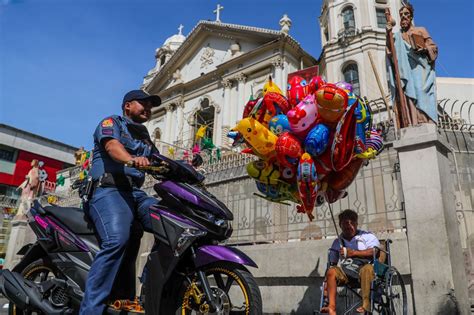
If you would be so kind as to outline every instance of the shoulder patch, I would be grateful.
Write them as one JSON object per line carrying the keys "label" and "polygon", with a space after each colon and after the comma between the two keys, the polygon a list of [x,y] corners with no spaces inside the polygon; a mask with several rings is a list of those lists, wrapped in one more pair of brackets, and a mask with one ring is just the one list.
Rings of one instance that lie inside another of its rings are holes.
{"label": "shoulder patch", "polygon": [[114,123],[114,122],[112,118],[108,118],[108,119],[103,120],[101,124],[102,127],[104,128],[108,128],[113,127]]}

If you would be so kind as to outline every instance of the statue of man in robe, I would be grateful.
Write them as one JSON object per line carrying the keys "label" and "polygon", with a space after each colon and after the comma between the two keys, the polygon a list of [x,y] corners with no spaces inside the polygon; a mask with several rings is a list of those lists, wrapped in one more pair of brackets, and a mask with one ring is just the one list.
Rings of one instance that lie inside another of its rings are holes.
{"label": "statue of man in robe", "polygon": [[[405,96],[408,109],[408,113],[412,125],[417,125],[423,123],[436,123],[438,119],[436,92],[435,61],[438,55],[438,49],[427,30],[423,27],[416,27],[412,24],[414,13],[414,7],[410,4],[406,4],[399,10],[400,20],[400,27],[401,31],[393,34],[394,42],[394,47],[397,55],[399,72],[403,92]],[[389,66],[389,85],[391,89],[392,97],[396,95],[394,74],[393,68]],[[387,22],[387,33],[392,31],[393,23]],[[390,45],[387,45],[387,55],[391,57]]]}

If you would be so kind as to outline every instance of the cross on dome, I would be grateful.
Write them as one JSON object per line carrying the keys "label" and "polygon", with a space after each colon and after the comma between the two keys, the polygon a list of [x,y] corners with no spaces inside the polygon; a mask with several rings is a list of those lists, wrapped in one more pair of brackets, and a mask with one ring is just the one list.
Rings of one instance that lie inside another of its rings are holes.
{"label": "cross on dome", "polygon": [[179,27],[178,26],[179,34],[177,35],[182,35],[182,31],[184,27],[181,23]]}

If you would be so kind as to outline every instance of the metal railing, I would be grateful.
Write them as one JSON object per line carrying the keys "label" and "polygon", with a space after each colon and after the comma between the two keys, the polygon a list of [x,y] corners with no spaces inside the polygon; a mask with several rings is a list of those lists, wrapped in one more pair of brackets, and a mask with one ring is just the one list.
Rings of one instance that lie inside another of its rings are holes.
{"label": "metal railing", "polygon": [[445,131],[442,135],[446,136],[446,142],[452,151],[448,155],[451,162],[451,173],[453,177],[455,196],[455,204],[462,249],[463,249],[463,256],[468,282],[470,299],[474,302],[474,139],[469,128],[462,128],[449,131]]}
{"label": "metal railing", "polygon": [[[270,202],[255,196],[256,189],[255,181],[247,176],[236,180],[226,181],[225,179],[208,184],[208,189],[229,207],[234,212],[234,233],[231,239],[232,243],[247,243],[315,239],[336,235],[331,219],[329,208],[327,204],[314,208],[315,219],[310,223],[307,216],[296,212],[295,204],[286,205]],[[398,155],[389,143],[386,150],[366,166],[362,168],[353,183],[347,188],[348,196],[331,205],[333,212],[337,213],[346,208],[351,208],[359,214],[360,226],[380,234],[403,230],[406,226],[403,205],[403,198],[400,191],[400,173],[398,165]]]}

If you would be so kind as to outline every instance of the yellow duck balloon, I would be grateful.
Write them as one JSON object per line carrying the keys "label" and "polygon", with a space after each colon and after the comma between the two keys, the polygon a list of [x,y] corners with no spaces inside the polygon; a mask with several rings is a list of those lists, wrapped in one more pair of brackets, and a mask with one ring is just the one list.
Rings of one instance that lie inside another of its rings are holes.
{"label": "yellow duck balloon", "polygon": [[275,152],[275,144],[278,138],[276,135],[275,135],[268,129],[254,118],[250,117],[241,120],[231,131],[238,131],[252,148],[257,155],[264,157],[269,156]]}
{"label": "yellow duck balloon", "polygon": [[270,76],[268,81],[265,84],[263,90],[263,94],[265,97],[266,93],[268,93],[272,92],[277,93],[283,95],[282,91],[281,90],[278,86],[277,84],[272,81],[272,77]]}

